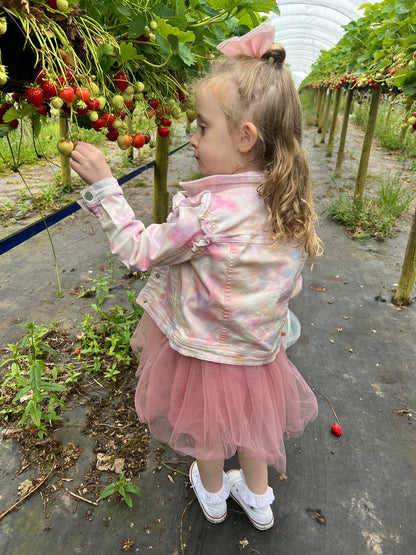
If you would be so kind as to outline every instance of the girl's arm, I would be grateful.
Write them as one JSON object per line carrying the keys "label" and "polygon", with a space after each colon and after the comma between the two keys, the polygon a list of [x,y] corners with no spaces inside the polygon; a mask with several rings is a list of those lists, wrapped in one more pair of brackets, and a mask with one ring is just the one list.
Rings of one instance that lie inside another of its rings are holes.
{"label": "girl's arm", "polygon": [[188,260],[199,250],[195,247],[204,237],[200,217],[206,209],[206,202],[195,204],[185,203],[178,206],[171,222],[151,225],[146,228],[142,222],[136,219],[132,209],[127,202],[101,151],[86,143],[78,143],[71,156],[71,167],[91,186],[81,192],[83,199],[79,203],[83,209],[96,217],[109,240],[111,252],[119,257],[122,263],[131,269],[147,270],[155,266],[174,264]]}

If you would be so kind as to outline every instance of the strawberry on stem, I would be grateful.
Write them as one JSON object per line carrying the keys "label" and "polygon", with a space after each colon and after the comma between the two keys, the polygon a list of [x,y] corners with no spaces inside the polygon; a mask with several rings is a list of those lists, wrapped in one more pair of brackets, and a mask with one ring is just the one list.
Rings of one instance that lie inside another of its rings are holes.
{"label": "strawberry on stem", "polygon": [[30,88],[26,89],[25,95],[27,99],[31,104],[37,108],[39,108],[42,104],[44,99],[44,95],[42,90],[39,88]]}
{"label": "strawberry on stem", "polygon": [[72,141],[68,140],[62,140],[57,143],[57,147],[60,154],[64,156],[69,157],[74,147]]}

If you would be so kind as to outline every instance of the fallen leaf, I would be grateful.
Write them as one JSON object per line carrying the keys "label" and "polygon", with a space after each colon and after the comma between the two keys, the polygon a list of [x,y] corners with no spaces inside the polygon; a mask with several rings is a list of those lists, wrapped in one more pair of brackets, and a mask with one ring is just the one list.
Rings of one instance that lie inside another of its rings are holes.
{"label": "fallen leaf", "polygon": [[31,480],[27,479],[21,483],[19,484],[18,489],[21,496],[23,497],[28,494],[30,490],[33,486],[33,482]]}
{"label": "fallen leaf", "polygon": [[318,285],[312,285],[311,284],[310,289],[316,292],[324,292],[326,291],[326,287]]}

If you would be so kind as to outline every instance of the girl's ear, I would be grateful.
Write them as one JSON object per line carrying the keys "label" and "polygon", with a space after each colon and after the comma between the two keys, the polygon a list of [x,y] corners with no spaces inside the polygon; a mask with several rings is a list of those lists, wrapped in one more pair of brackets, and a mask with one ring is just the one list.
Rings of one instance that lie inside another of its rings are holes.
{"label": "girl's ear", "polygon": [[245,122],[242,126],[240,134],[239,151],[242,153],[247,153],[253,148],[257,141],[258,134],[256,126],[251,122]]}

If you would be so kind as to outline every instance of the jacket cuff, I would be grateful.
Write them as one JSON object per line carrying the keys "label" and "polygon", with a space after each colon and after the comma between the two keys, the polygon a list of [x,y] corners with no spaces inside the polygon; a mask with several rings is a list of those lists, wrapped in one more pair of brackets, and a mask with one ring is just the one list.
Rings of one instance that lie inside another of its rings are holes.
{"label": "jacket cuff", "polygon": [[97,182],[82,190],[81,193],[82,198],[78,202],[83,208],[88,209],[101,203],[104,198],[115,195],[123,194],[122,190],[117,181],[114,177],[108,177]]}

